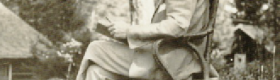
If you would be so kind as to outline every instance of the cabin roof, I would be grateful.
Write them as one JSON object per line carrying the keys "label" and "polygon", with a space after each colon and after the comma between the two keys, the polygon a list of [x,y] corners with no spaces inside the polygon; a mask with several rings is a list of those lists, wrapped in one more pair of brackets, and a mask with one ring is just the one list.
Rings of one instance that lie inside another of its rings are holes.
{"label": "cabin roof", "polygon": [[45,37],[32,27],[6,7],[1,3],[0,4],[0,45],[0,59],[10,59],[27,58],[32,57],[32,49],[34,45],[40,41],[40,39],[48,40]]}

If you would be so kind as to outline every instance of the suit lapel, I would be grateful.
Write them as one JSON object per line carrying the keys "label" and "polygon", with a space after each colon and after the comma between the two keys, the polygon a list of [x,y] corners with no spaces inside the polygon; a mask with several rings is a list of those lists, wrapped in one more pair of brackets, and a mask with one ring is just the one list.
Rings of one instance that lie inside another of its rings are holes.
{"label": "suit lapel", "polygon": [[154,18],[160,7],[160,5],[165,1],[163,0],[159,0],[159,1],[156,5],[156,7],[152,17],[151,22],[152,22]]}

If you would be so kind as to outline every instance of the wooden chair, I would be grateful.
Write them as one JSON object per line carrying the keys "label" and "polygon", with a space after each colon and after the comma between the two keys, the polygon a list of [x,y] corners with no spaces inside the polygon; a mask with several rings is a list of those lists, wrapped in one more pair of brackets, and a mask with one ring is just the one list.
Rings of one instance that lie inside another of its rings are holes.
{"label": "wooden chair", "polygon": [[[211,49],[212,39],[214,30],[215,22],[217,11],[219,0],[210,0],[210,6],[209,19],[209,23],[208,21],[207,26],[209,29],[203,32],[202,32],[195,34],[190,34],[183,37],[189,38],[187,37],[207,37],[207,41],[204,53],[199,53],[197,48],[191,47],[190,47],[195,53],[199,58],[203,69],[203,73],[201,74],[204,76],[199,76],[204,78],[200,79],[194,79],[197,80],[218,80],[218,76],[215,77],[217,78],[211,78],[211,76],[210,74],[218,75],[219,74],[215,71],[211,71],[214,69],[211,65],[209,61],[210,61],[210,54],[212,50]],[[167,74],[171,77],[171,76],[164,67],[162,63],[160,61],[157,54],[158,54],[158,52],[159,44],[164,40],[157,40],[153,45],[154,49],[156,49],[154,54],[153,55],[154,59],[155,57],[156,62],[161,69]],[[190,44],[189,46],[191,46]],[[156,10],[157,12],[157,9]]]}

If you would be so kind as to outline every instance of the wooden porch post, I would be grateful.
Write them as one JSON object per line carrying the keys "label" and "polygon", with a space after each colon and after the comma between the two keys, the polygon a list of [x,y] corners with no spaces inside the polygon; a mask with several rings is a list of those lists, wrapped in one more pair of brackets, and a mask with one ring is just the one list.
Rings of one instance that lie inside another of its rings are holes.
{"label": "wooden porch post", "polygon": [[8,80],[12,80],[12,63],[9,63],[9,67],[8,70],[9,68],[8,75]]}

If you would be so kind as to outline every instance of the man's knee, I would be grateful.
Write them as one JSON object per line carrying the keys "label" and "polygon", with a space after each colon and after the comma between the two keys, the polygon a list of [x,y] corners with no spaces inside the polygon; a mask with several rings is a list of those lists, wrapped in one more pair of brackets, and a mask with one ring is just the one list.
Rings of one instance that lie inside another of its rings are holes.
{"label": "man's knee", "polygon": [[92,48],[97,47],[105,43],[105,41],[92,41],[88,46],[88,48]]}
{"label": "man's knee", "polygon": [[105,80],[103,76],[101,75],[103,74],[100,74],[101,69],[102,70],[99,66],[95,65],[92,65],[88,67],[86,74],[86,79],[84,80],[102,80],[100,79]]}
{"label": "man's knee", "polygon": [[95,65],[92,65],[88,67],[87,72],[87,76],[89,76],[96,75],[96,71],[97,73],[98,69],[101,69],[99,67]]}
{"label": "man's knee", "polygon": [[106,70],[101,67],[97,65],[91,65],[88,67],[87,74],[87,78],[89,78],[85,80],[122,80],[126,79],[124,80],[128,79],[128,77],[122,76],[111,72]]}
{"label": "man's knee", "polygon": [[[103,42],[100,41],[94,41],[89,44],[87,48],[86,53],[85,52],[84,59],[85,57],[93,57],[93,56],[96,56],[98,53],[100,53],[100,50],[102,50],[101,48],[103,47],[101,45]],[[101,52],[102,52],[102,51]]]}
{"label": "man's knee", "polygon": [[86,52],[87,53],[89,53],[86,55],[95,55],[99,53],[103,53],[104,52],[102,48],[106,48],[107,50],[107,44],[106,43],[108,42],[104,41],[92,41],[88,46]]}

